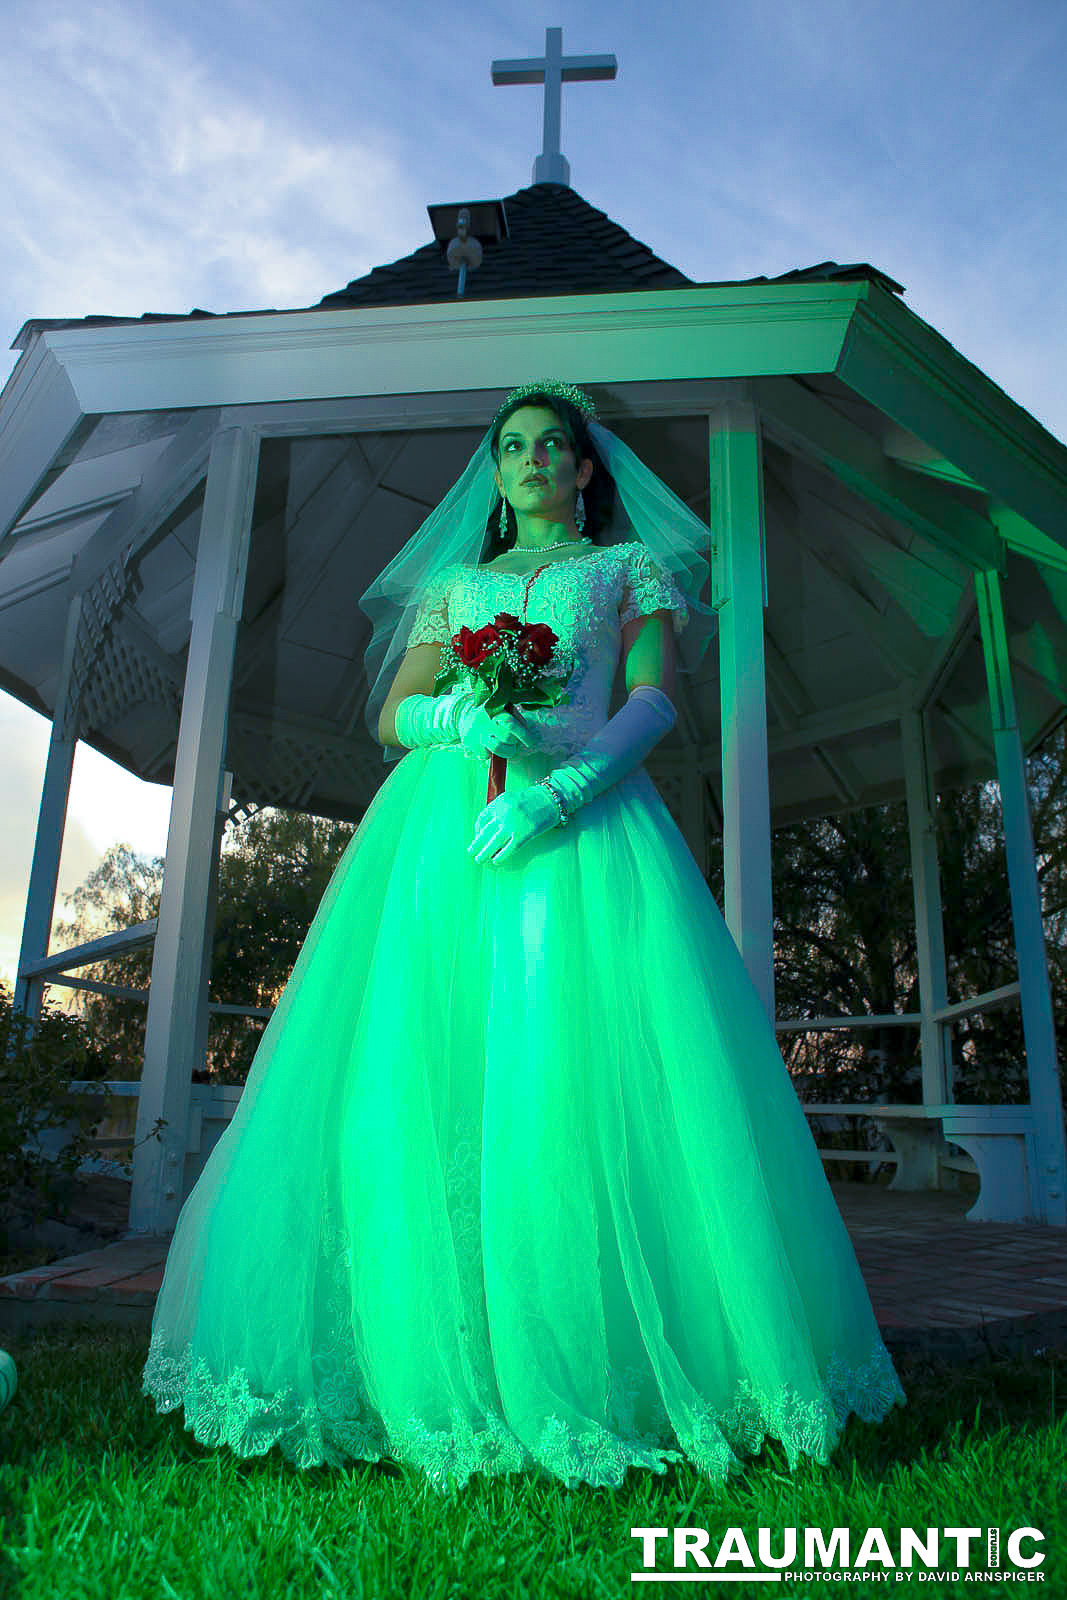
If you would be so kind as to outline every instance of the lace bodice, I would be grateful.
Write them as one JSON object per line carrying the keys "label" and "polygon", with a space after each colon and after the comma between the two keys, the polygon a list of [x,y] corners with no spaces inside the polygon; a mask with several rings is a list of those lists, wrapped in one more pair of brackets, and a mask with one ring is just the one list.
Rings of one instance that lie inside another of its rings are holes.
{"label": "lace bodice", "polygon": [[567,758],[583,748],[607,719],[612,690],[621,655],[622,626],[635,617],[670,608],[677,637],[689,621],[685,598],[670,575],[655,563],[642,543],[633,542],[595,548],[587,555],[548,562],[528,574],[459,564],[444,568],[429,585],[408,639],[408,646],[447,641],[465,625],[475,632],[504,610],[527,622],[548,624],[559,637],[555,652],[565,667],[575,666],[567,687],[570,701],[541,710],[523,710],[525,723],[539,732],[538,750]]}

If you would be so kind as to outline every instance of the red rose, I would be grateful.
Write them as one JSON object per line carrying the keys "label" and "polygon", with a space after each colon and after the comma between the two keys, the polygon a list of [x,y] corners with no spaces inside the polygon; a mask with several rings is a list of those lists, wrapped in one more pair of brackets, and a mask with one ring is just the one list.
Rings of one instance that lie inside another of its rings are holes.
{"label": "red rose", "polygon": [[451,642],[457,655],[464,666],[472,668],[479,666],[488,656],[500,648],[502,641],[497,629],[490,623],[473,633],[465,624],[453,638]]}
{"label": "red rose", "polygon": [[554,646],[558,641],[558,637],[551,628],[543,624],[530,624],[523,629],[517,644],[517,652],[521,660],[538,667],[546,665],[551,658]]}
{"label": "red rose", "polygon": [[486,657],[501,648],[503,641],[501,635],[493,624],[487,624],[475,632],[474,638],[481,650],[479,662],[483,661]]}
{"label": "red rose", "polygon": [[498,613],[494,620],[494,626],[501,632],[505,631],[519,634],[523,629],[523,625],[517,616],[507,613]]}

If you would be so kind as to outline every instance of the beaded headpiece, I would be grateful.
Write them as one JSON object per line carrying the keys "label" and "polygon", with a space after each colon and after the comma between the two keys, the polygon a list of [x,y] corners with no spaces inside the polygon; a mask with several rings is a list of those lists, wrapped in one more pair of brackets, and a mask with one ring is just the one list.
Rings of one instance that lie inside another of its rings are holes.
{"label": "beaded headpiece", "polygon": [[568,402],[575,407],[587,422],[597,419],[595,405],[589,395],[575,385],[552,379],[539,382],[529,382],[514,389],[508,394],[495,416],[493,426],[494,430],[503,413],[511,407],[515,401],[529,396],[548,395]]}

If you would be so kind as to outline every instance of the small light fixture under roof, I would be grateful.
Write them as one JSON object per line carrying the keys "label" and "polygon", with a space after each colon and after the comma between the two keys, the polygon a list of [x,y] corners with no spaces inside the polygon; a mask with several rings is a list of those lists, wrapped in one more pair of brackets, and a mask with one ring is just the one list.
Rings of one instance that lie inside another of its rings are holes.
{"label": "small light fixture under roof", "polygon": [[476,270],[482,264],[483,250],[481,243],[470,233],[470,214],[467,208],[461,208],[457,221],[458,233],[447,245],[446,256],[449,269],[458,273],[457,296],[463,296],[468,270]]}
{"label": "small light fixture under roof", "polygon": [[505,208],[501,200],[456,206],[436,206],[427,208],[436,239],[443,248],[449,269],[458,273],[457,296],[464,296],[468,269],[474,271],[481,265],[484,245],[495,243],[508,234]]}
{"label": "small light fixture under roof", "polygon": [[466,210],[470,217],[469,232],[484,246],[494,243],[508,236],[508,226],[504,203],[499,200],[476,202],[464,202],[426,207],[435,238],[445,251],[452,238],[458,234],[459,211]]}

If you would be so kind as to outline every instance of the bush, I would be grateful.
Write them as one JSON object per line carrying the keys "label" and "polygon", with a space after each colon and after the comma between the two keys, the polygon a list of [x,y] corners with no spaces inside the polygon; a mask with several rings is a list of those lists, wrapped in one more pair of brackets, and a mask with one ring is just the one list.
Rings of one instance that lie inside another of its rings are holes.
{"label": "bush", "polygon": [[[8,1248],[7,1229],[14,1210],[16,1194],[29,1208],[34,1223],[54,1214],[64,1218],[69,1212],[74,1176],[82,1161],[92,1153],[92,1138],[107,1114],[105,1106],[98,1112],[69,1090],[70,1080],[103,1081],[107,1076],[107,1060],[87,1043],[84,1028],[77,1019],[46,1007],[36,1024],[13,1012],[11,994],[0,992],[0,1253]],[[45,1156],[41,1144],[41,1133],[63,1127],[73,1122],[71,1141],[54,1161]],[[28,1142],[37,1148],[23,1149]]]}

